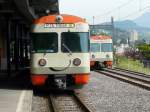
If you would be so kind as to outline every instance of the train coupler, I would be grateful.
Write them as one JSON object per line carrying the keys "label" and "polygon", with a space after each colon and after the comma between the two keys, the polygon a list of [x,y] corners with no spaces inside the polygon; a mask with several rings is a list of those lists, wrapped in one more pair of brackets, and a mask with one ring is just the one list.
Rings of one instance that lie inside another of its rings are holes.
{"label": "train coupler", "polygon": [[55,86],[60,89],[65,89],[66,87],[66,76],[55,76],[54,78]]}

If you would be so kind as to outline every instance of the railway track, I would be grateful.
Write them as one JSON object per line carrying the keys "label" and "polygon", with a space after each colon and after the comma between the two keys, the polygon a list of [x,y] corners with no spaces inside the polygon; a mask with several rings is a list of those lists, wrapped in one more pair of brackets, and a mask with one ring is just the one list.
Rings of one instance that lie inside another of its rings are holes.
{"label": "railway track", "polygon": [[67,94],[69,93],[65,94],[67,93],[63,94],[50,94],[49,97],[49,104],[51,111],[49,112],[95,112],[94,108],[92,108],[91,104],[89,102],[85,101],[85,99],[76,92],[74,90],[74,92]]}
{"label": "railway track", "polygon": [[113,67],[113,70],[122,71],[124,72],[133,74],[143,76],[150,78],[150,74],[148,75],[143,73],[131,71],[131,70],[124,69],[115,67],[114,69]]}
{"label": "railway track", "polygon": [[104,69],[104,71],[95,71],[98,72],[104,75],[118,79],[129,83],[145,89],[150,90],[150,77],[148,77],[148,76],[136,73],[123,71],[115,69]]}

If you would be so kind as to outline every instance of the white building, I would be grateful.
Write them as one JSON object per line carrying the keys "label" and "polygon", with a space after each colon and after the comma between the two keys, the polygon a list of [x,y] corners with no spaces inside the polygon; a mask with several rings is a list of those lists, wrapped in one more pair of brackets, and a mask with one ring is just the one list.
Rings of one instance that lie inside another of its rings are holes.
{"label": "white building", "polygon": [[130,43],[134,43],[137,39],[138,41],[138,32],[136,30],[132,30],[131,32],[130,30],[130,40],[129,38]]}
{"label": "white building", "polygon": [[125,49],[126,48],[130,47],[129,46],[128,44],[122,44],[119,46],[114,47],[116,48],[116,54],[119,55],[124,55]]}

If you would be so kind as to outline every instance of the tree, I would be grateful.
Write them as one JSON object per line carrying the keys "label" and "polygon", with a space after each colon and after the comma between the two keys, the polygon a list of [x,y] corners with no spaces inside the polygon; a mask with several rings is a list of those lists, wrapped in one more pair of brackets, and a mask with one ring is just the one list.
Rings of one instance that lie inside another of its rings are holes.
{"label": "tree", "polygon": [[149,60],[150,60],[150,44],[140,44],[142,45],[138,45],[137,47],[139,50],[139,51],[144,59]]}

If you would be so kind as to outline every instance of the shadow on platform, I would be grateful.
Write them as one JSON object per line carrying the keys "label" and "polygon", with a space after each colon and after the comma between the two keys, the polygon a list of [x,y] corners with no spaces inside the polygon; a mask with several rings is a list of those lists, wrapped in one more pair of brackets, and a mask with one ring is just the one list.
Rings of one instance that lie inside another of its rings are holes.
{"label": "shadow on platform", "polygon": [[7,89],[20,90],[25,89],[29,89],[33,88],[31,86],[30,77],[29,70],[23,70],[19,72],[18,73],[12,72],[10,76],[7,75],[7,71],[0,71],[0,89]]}

